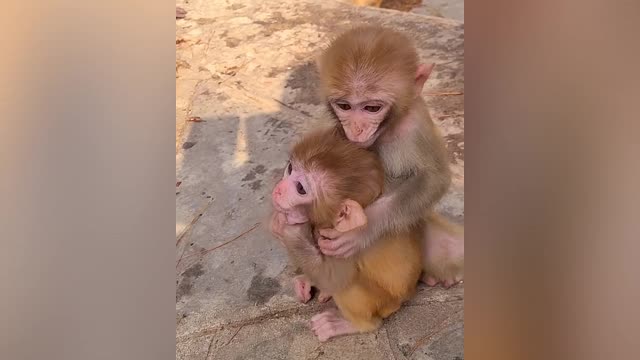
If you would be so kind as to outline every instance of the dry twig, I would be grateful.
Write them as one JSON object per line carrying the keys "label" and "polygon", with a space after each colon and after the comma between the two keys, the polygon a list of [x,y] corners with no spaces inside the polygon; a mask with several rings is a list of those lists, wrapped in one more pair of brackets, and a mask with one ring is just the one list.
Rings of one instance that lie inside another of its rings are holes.
{"label": "dry twig", "polygon": [[415,344],[412,348],[410,352],[407,357],[411,357],[416,350],[421,346],[423,345],[435,335],[439,333],[443,330],[445,326],[454,315],[458,315],[462,310],[446,318],[441,322],[438,325],[435,330],[423,337],[417,340]]}
{"label": "dry twig", "polygon": [[[212,198],[200,209],[192,219],[188,226],[185,227],[178,237],[176,242],[176,246],[180,243],[185,236],[191,229],[193,226],[204,213],[211,205],[212,204],[214,199]],[[176,186],[179,186],[181,182],[177,182]]]}
{"label": "dry twig", "polygon": [[187,259],[196,256],[203,256],[209,253],[230,243],[240,238],[259,227],[261,223],[256,223],[254,226],[249,229],[238,235],[232,239],[214,247],[209,249],[204,249],[198,252],[180,258],[177,264],[176,263],[176,267],[180,264],[183,259]]}

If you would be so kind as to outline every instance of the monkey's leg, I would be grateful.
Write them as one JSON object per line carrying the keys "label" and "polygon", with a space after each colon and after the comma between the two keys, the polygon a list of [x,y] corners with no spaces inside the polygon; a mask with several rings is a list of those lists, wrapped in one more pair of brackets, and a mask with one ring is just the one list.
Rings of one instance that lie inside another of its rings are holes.
{"label": "monkey's leg", "polygon": [[424,274],[420,280],[430,286],[434,286],[440,283],[447,288],[462,281],[464,272],[464,232],[452,224],[447,223],[444,219],[436,215],[431,215],[429,219],[423,240],[424,244],[423,248]]}
{"label": "monkey's leg", "polygon": [[350,322],[339,315],[337,309],[331,309],[316,315],[311,318],[311,327],[314,334],[318,337],[319,341],[323,342],[333,337],[350,334],[358,333],[359,329]]}
{"label": "monkey's leg", "polygon": [[382,318],[385,318],[389,316],[401,308],[401,302],[397,300],[393,300],[388,302],[388,303],[381,307],[379,313]]}
{"label": "monkey's leg", "polygon": [[298,275],[293,278],[293,285],[296,296],[299,301],[303,303],[307,303],[311,298],[311,288],[312,286],[310,281],[306,275]]}
{"label": "monkey's leg", "polygon": [[369,291],[364,287],[356,283],[344,290],[334,295],[334,299],[344,317],[341,316],[335,309],[327,311],[317,315],[312,318],[312,329],[318,337],[320,341],[325,341],[332,337],[361,332],[367,332],[375,330],[381,325],[382,319],[376,315],[378,306],[377,301],[378,297]]}

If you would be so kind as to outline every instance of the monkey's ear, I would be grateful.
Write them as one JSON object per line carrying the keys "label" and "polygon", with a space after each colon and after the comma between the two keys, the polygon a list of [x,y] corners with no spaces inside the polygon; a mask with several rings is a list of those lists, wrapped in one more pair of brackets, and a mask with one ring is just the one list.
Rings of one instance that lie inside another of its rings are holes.
{"label": "monkey's ear", "polygon": [[416,96],[420,95],[423,89],[424,85],[428,79],[435,65],[433,62],[429,64],[419,64],[416,73]]}
{"label": "monkey's ear", "polygon": [[334,229],[340,232],[346,232],[357,228],[363,226],[367,224],[367,218],[363,209],[360,204],[353,200],[347,199],[343,203],[341,208],[337,220],[336,218]]}

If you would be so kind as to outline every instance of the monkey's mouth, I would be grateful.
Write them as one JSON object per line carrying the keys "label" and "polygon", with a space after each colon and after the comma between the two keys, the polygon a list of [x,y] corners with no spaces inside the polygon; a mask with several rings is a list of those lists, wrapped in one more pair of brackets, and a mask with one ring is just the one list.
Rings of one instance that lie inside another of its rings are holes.
{"label": "monkey's mouth", "polygon": [[379,135],[381,127],[378,127],[366,140],[362,141],[353,141],[354,143],[360,147],[367,148],[374,144]]}

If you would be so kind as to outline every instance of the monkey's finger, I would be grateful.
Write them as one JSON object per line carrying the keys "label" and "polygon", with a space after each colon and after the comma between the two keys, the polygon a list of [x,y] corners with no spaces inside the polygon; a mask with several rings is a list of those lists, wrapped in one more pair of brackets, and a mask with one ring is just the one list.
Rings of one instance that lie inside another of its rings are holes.
{"label": "monkey's finger", "polygon": [[344,252],[338,249],[339,250],[328,250],[322,251],[322,248],[321,250],[323,254],[323,255],[333,257],[338,257],[342,258],[346,257]]}
{"label": "monkey's finger", "polygon": [[330,240],[324,239],[320,239],[318,242],[318,246],[319,246],[321,250],[330,251],[335,251],[344,246],[345,245],[345,241],[341,239]]}
{"label": "monkey's finger", "polygon": [[328,256],[336,256],[336,252],[333,250],[324,249],[321,247],[320,246],[320,251],[321,251],[323,255]]}
{"label": "monkey's finger", "polygon": [[351,242],[347,241],[342,242],[337,245],[332,244],[337,240],[330,240],[331,244],[330,248],[323,249],[322,245],[319,244],[320,249],[323,254],[328,256],[332,256],[336,257],[345,258],[352,256],[355,252],[355,246]]}

